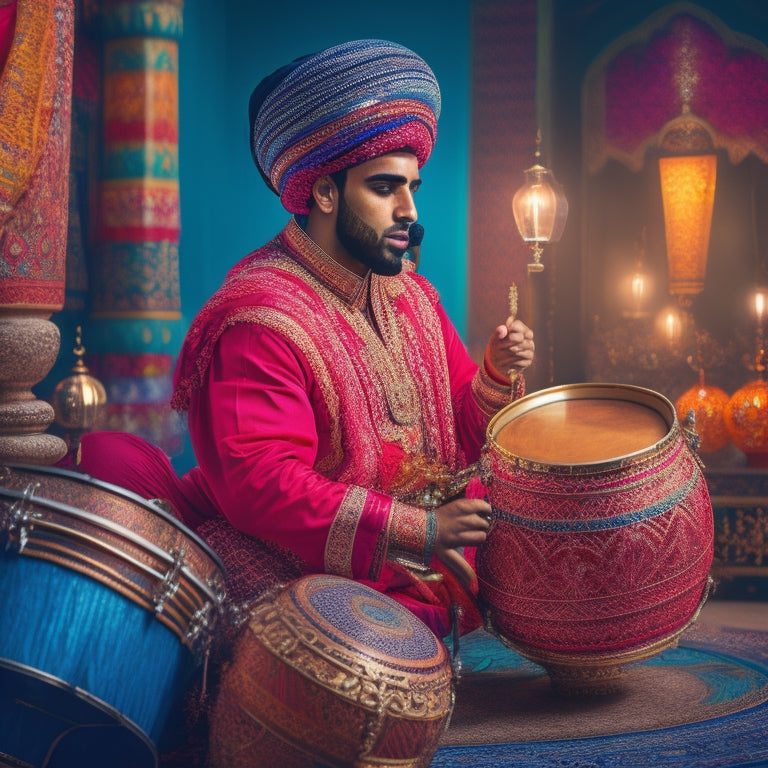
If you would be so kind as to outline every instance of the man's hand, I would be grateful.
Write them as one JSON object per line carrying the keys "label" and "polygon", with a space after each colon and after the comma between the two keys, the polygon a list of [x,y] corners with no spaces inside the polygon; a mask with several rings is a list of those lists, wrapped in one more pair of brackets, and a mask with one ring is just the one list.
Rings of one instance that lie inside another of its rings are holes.
{"label": "man's hand", "polygon": [[456,548],[467,546],[479,546],[485,542],[491,519],[491,507],[487,502],[481,499],[458,498],[439,507],[435,511],[437,522],[437,533],[434,553],[444,563],[467,589],[476,581],[476,574]]}
{"label": "man's hand", "polygon": [[509,316],[506,323],[496,328],[488,343],[487,350],[487,359],[496,372],[506,376],[511,371],[518,373],[522,372],[531,365],[534,359],[535,348],[533,331],[520,320]]}

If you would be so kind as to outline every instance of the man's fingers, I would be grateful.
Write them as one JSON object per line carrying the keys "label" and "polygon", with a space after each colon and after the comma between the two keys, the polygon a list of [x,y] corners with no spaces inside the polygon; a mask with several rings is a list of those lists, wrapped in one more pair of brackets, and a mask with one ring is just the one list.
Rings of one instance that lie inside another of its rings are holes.
{"label": "man's fingers", "polygon": [[440,559],[466,589],[471,591],[473,585],[476,581],[477,577],[473,569],[464,557],[454,549],[447,549],[437,553]]}

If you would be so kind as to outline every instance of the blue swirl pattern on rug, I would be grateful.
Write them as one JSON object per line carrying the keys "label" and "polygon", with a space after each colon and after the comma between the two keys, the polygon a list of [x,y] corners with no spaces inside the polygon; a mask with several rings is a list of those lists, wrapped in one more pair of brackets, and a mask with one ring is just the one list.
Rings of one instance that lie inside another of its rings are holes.
{"label": "blue swirl pattern on rug", "polygon": [[[445,746],[438,749],[429,768],[656,768],[756,768],[768,766],[768,632],[721,628],[716,631],[694,632],[684,637],[679,646],[638,665],[686,672],[697,677],[709,693],[699,702],[681,702],[681,707],[691,704],[692,718],[699,721],[673,727],[596,737],[473,746]],[[501,645],[472,646],[471,642],[460,651],[464,671],[498,673],[505,669],[527,674],[545,674],[543,670]],[[709,705],[713,711],[722,711],[730,702],[736,710],[713,718],[701,714]]]}

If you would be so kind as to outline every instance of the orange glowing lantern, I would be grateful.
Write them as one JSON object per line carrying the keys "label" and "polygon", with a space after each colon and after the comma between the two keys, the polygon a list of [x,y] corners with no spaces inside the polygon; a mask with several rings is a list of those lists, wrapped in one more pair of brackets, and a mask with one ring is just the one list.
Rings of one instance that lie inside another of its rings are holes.
{"label": "orange glowing lantern", "polygon": [[684,116],[676,120],[662,142],[663,156],[659,158],[659,166],[664,215],[670,294],[677,295],[682,304],[690,303],[690,297],[701,292],[704,287],[716,182],[717,160],[709,134],[693,117]]}
{"label": "orange glowing lantern", "polygon": [[768,386],[762,377],[747,384],[733,394],[725,408],[724,413],[725,424],[735,445],[747,455],[748,467],[768,467]]}
{"label": "orange glowing lantern", "polygon": [[699,382],[697,386],[692,387],[680,396],[675,403],[676,410],[680,423],[684,422],[690,411],[694,415],[696,431],[700,439],[699,452],[704,453],[712,453],[725,447],[730,442],[730,435],[725,423],[724,414],[725,409],[731,398],[722,388],[705,384],[703,369],[699,374]]}

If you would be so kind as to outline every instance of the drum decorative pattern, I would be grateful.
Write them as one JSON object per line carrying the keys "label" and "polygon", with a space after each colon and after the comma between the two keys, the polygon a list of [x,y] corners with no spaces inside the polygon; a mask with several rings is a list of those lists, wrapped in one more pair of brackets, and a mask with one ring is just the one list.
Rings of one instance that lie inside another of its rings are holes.
{"label": "drum decorative pattern", "polygon": [[452,711],[454,694],[449,655],[443,643],[416,617],[392,599],[364,585],[341,577],[315,575],[304,577],[262,598],[253,608],[245,628],[237,640],[233,660],[225,670],[211,720],[211,764],[217,766],[313,765],[313,758],[334,766],[428,766]]}
{"label": "drum decorative pattern", "polygon": [[583,664],[609,657],[642,655],[643,649],[657,649],[684,629],[694,616],[707,592],[714,542],[713,517],[709,493],[696,456],[689,449],[675,421],[668,435],[657,444],[622,461],[570,466],[535,464],[515,460],[489,436],[483,459],[488,497],[493,509],[493,521],[486,543],[478,550],[477,565],[481,596],[491,628],[512,646],[546,666],[548,662]]}

